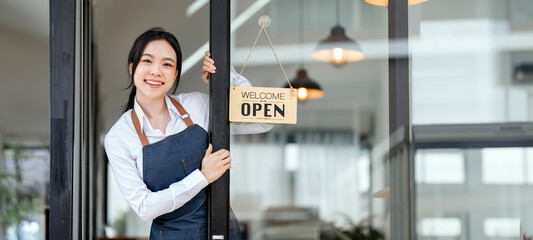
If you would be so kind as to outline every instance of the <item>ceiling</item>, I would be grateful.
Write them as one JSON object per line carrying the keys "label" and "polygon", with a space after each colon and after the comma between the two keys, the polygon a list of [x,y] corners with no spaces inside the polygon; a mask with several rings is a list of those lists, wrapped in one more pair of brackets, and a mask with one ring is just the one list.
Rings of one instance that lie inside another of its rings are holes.
{"label": "ceiling", "polygon": [[[281,130],[297,128],[347,129],[362,133],[379,132],[387,132],[388,95],[387,84],[388,76],[387,9],[366,4],[361,0],[341,0],[340,22],[346,27],[348,36],[355,39],[360,43],[367,58],[361,62],[348,64],[342,68],[335,68],[330,64],[318,62],[310,57],[316,43],[327,36],[331,27],[335,24],[335,6],[333,1],[317,0],[303,0],[303,24],[299,25],[298,0],[232,0],[233,14],[232,53],[231,62],[239,71],[259,30],[257,19],[262,15],[269,15],[272,19],[272,25],[268,30],[289,78],[293,78],[298,68],[303,65],[308,69],[310,77],[318,82],[325,91],[326,97],[299,104],[298,124],[294,126],[275,126]],[[163,0],[157,1],[135,0],[115,0],[111,1],[93,0],[93,37],[96,51],[99,123],[104,134],[119,117],[128,92],[123,90],[128,84],[126,57],[134,39],[143,31],[154,26],[160,26],[175,34],[180,42],[187,67],[183,72],[178,92],[200,91],[207,92],[208,88],[200,79],[200,59],[209,37],[209,8],[206,0]],[[0,136],[5,139],[26,139],[48,141],[49,85],[49,49],[48,37],[49,27],[48,0],[1,0],[0,5],[0,49],[5,57],[0,60],[0,81],[3,86],[0,90]],[[410,8],[410,21],[478,18],[509,19],[517,23],[513,25],[516,29],[532,28],[520,23],[532,18],[531,12],[522,9],[533,9],[526,0],[431,0],[426,3]],[[255,86],[278,87],[284,84],[284,77],[266,41],[263,37],[252,55],[244,74]],[[410,30],[413,37],[418,35],[418,25],[411,25]]]}

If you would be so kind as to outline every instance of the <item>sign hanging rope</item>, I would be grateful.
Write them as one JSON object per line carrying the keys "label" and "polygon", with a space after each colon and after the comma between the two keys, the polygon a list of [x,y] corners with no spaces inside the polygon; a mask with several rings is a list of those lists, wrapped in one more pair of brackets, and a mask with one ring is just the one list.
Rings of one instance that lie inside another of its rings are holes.
{"label": "sign hanging rope", "polygon": [[[265,123],[288,124],[296,124],[297,118],[297,98],[296,89],[293,88],[279,59],[266,29],[270,24],[271,19],[267,16],[262,16],[259,20],[259,24],[261,28],[257,36],[245,62],[240,72],[236,82],[230,89],[229,120],[232,122],[246,122]],[[241,76],[263,30],[265,34],[276,59],[291,89],[285,88],[242,87],[235,86]]]}
{"label": "sign hanging rope", "polygon": [[260,24],[261,28],[254,42],[245,62],[240,72],[236,82],[234,86],[233,85],[234,89],[236,85],[242,74],[251,55],[262,32],[264,31],[266,37],[278,63],[290,87],[290,88],[292,92],[293,88],[280,61],[270,38],[267,32],[266,27],[270,26],[271,18],[265,15],[260,17],[259,22],[259,26]]}

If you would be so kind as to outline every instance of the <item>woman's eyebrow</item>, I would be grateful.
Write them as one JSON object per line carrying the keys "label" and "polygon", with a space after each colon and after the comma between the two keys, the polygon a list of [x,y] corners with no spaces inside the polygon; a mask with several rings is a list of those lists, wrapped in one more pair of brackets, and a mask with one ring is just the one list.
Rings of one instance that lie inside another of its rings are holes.
{"label": "woman's eyebrow", "polygon": [[164,58],[164,60],[168,60],[174,63],[175,63],[175,60],[171,58],[167,57],[168,58]]}
{"label": "woman's eyebrow", "polygon": [[[162,60],[167,60],[172,62],[175,63],[175,60],[173,58],[167,57]],[[145,53],[141,56],[148,56],[152,58],[154,58],[154,56],[148,53]]]}

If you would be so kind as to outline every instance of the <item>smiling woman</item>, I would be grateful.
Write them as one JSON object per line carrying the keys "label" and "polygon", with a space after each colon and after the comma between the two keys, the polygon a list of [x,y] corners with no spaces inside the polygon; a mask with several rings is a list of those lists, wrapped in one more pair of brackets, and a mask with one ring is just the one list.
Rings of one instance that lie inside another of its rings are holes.
{"label": "smiling woman", "polygon": [[[129,71],[131,79],[130,85],[131,89],[129,100],[124,110],[133,109],[135,95],[137,94],[137,87],[139,91],[138,101],[147,101],[159,99],[165,95],[173,85],[172,94],[176,91],[179,82],[182,64],[182,55],[180,45],[175,37],[161,28],[154,28],[144,33],[138,37],[130,51],[128,59]],[[154,88],[159,90],[148,90]]]}
{"label": "smiling woman", "polygon": [[[167,95],[168,92],[174,93],[179,81],[182,63],[182,55],[178,41],[173,35],[161,28],[153,28],[138,36],[131,49],[128,60],[131,91],[129,100],[124,113],[107,134],[105,138],[105,149],[118,186],[125,199],[141,219],[152,222],[149,239],[207,239],[207,195],[205,187],[219,178],[231,167],[230,152],[224,149],[212,153],[213,147],[208,142],[209,111],[208,96],[198,92]],[[232,126],[235,133],[260,133],[270,130],[272,126],[263,124],[241,124]],[[202,70],[205,77],[207,73],[214,73],[214,62],[207,52]],[[231,211],[231,239],[240,239],[238,223]],[[234,72],[232,84],[251,86],[249,81],[244,78],[237,79]]]}

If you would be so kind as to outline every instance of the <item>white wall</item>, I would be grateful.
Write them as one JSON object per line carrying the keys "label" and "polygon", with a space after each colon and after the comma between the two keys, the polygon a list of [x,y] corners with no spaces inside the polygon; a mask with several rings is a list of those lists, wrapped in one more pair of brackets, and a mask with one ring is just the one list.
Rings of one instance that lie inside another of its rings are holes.
{"label": "white wall", "polygon": [[48,141],[49,123],[49,49],[47,37],[38,37],[0,24],[0,52],[2,52],[2,57],[0,60],[0,86],[0,128],[3,133],[5,138],[14,139],[20,139]]}

